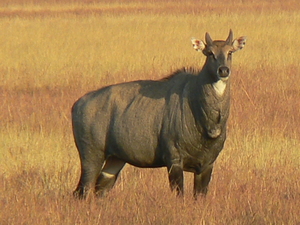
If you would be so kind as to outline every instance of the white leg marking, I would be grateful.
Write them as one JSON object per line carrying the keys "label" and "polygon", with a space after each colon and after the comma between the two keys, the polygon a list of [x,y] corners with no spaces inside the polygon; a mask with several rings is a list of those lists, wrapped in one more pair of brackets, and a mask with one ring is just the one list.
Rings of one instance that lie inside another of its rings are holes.
{"label": "white leg marking", "polygon": [[115,177],[115,174],[111,174],[107,172],[102,172],[103,176],[107,178],[110,178]]}
{"label": "white leg marking", "polygon": [[122,169],[125,164],[125,162],[120,160],[116,158],[108,158],[105,163],[102,169],[102,173],[104,174],[104,173],[106,174],[115,175]]}

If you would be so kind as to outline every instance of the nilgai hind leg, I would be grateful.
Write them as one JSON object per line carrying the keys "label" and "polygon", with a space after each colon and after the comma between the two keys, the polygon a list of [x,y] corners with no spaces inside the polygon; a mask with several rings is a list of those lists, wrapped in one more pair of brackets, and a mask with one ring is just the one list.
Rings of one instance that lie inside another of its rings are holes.
{"label": "nilgai hind leg", "polygon": [[97,180],[96,185],[96,189],[95,191],[97,196],[101,197],[105,195],[114,185],[117,179],[120,172],[126,163],[125,162],[114,157],[109,157],[106,161]]}
{"label": "nilgai hind leg", "polygon": [[[95,184],[97,179],[99,175],[104,162],[104,156],[99,158],[100,157],[90,157],[89,158],[87,154],[82,154],[81,156],[80,154],[81,160],[81,176],[78,184],[76,189],[73,193],[74,196],[79,198],[82,199],[86,198],[87,196],[90,192],[94,192],[95,188]],[[86,152],[90,152],[88,151],[83,151]]]}

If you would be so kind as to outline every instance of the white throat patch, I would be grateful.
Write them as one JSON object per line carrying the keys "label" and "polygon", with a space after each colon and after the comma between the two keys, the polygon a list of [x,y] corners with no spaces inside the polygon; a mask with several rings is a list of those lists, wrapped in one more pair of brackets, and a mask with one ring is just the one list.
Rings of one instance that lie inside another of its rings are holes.
{"label": "white throat patch", "polygon": [[213,84],[214,89],[219,96],[222,96],[224,93],[226,86],[226,82],[221,80],[218,81],[214,83]]}

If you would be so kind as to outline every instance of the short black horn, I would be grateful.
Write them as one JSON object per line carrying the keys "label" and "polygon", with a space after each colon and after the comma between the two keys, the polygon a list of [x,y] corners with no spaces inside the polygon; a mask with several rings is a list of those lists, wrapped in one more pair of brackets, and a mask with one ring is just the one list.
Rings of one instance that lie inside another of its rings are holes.
{"label": "short black horn", "polygon": [[227,45],[231,45],[231,44],[233,40],[233,33],[231,29],[230,29],[228,38],[226,39],[226,43]]}
{"label": "short black horn", "polygon": [[206,33],[205,36],[205,40],[207,45],[212,45],[213,43],[213,41],[210,36],[209,33]]}

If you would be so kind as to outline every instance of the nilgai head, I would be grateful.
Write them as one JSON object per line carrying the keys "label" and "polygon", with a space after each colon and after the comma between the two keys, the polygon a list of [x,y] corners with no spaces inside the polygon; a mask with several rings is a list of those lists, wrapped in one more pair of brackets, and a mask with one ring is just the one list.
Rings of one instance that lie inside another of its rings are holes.
{"label": "nilgai head", "polygon": [[206,32],[205,38],[205,42],[201,40],[194,38],[191,39],[193,46],[196,51],[201,51],[207,57],[206,62],[203,68],[205,70],[210,74],[214,76],[215,81],[221,80],[225,81],[229,78],[231,71],[231,63],[232,53],[236,52],[244,47],[246,41],[246,37],[244,36],[233,40],[233,34],[232,30],[230,30],[228,38],[224,41],[217,40],[213,41],[209,34]]}

